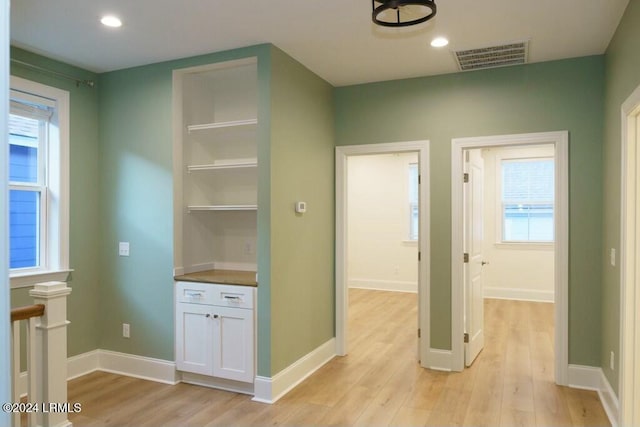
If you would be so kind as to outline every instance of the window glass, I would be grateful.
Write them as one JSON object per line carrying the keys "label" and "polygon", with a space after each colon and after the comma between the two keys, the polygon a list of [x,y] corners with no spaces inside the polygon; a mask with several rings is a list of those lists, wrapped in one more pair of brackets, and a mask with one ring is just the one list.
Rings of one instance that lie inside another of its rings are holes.
{"label": "window glass", "polygon": [[503,241],[538,242],[552,242],[554,238],[554,159],[519,159],[519,160],[502,160],[502,197],[503,229]]}
{"label": "window glass", "polygon": [[47,120],[37,117],[29,117],[29,113],[22,111],[18,108],[16,114],[10,114],[9,121],[9,179],[10,183],[9,200],[9,235],[10,269],[36,268],[41,266],[40,259],[42,228],[41,218],[43,202],[43,198],[46,193],[46,183],[44,179],[44,174],[40,172],[44,167],[39,153],[47,142],[42,139]]}
{"label": "window glass", "polygon": [[418,168],[418,163],[411,163],[409,166],[409,194],[410,216],[410,221],[409,240],[418,240],[419,228],[419,199]]}

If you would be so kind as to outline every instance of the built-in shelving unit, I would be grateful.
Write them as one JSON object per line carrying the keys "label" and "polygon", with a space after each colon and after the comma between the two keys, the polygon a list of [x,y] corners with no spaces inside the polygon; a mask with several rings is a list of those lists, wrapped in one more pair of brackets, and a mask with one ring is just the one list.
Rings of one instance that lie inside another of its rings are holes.
{"label": "built-in shelving unit", "polygon": [[176,160],[174,178],[175,192],[175,272],[190,273],[209,269],[256,270],[258,161],[257,156],[257,131],[258,127],[257,108],[257,62],[255,57],[217,64],[174,71],[175,148]]}

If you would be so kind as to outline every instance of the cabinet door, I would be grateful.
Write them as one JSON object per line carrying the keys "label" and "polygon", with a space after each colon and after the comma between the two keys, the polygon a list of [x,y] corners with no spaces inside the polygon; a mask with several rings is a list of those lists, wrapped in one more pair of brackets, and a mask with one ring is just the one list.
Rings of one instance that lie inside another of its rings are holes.
{"label": "cabinet door", "polygon": [[214,334],[213,331],[213,320],[210,313],[214,307],[203,305],[183,303],[178,303],[176,307],[176,361],[177,369],[183,371],[206,375],[213,375],[212,343]]}
{"label": "cabinet door", "polygon": [[213,307],[214,318],[213,369],[213,376],[244,382],[254,382],[254,333],[253,310],[221,307]]}

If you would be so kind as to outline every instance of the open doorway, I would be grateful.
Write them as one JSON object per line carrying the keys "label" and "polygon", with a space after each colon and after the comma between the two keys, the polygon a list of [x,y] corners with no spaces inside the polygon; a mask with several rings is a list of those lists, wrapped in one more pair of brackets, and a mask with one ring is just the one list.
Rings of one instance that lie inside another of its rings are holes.
{"label": "open doorway", "polygon": [[[348,270],[350,225],[349,216],[349,177],[350,159],[360,156],[368,156],[397,154],[399,158],[409,159],[405,154],[414,152],[419,183],[417,211],[417,231],[416,240],[413,244],[418,257],[417,266],[418,320],[415,333],[418,338],[418,353],[422,365],[426,366],[425,349],[429,346],[428,327],[429,266],[428,250],[429,246],[428,195],[428,141],[416,141],[394,143],[336,147],[336,354],[345,356],[348,352],[348,334],[349,278]],[[409,280],[396,280],[393,286],[405,286]],[[396,267],[401,268],[396,264],[391,264],[391,274],[394,274]],[[366,287],[373,287],[370,280]]]}
{"label": "open doorway", "polygon": [[[567,300],[568,294],[568,132],[550,132],[533,134],[454,139],[452,146],[452,365],[452,370],[462,370],[465,365],[465,330],[469,331],[469,341],[476,339],[475,348],[476,354],[482,347],[482,335],[477,325],[482,326],[484,289],[477,287],[470,299],[465,299],[465,279],[478,280],[472,275],[477,274],[482,278],[482,269],[488,267],[484,258],[482,243],[477,241],[477,232],[472,229],[465,232],[465,216],[472,220],[473,213],[465,209],[465,173],[466,161],[473,151],[491,149],[498,153],[507,147],[518,148],[544,145],[552,147],[554,176],[553,191],[554,204],[553,229],[555,240],[553,259],[553,294],[555,298],[554,319],[555,317],[554,373],[555,383],[567,385],[568,355],[568,304]],[[523,295],[523,289],[493,289],[506,297],[509,293]],[[471,263],[464,263],[467,258],[477,263],[479,273],[475,273],[468,268]],[[549,290],[537,290],[535,293],[540,299],[549,294]],[[516,204],[508,208],[516,215],[520,207]],[[504,224],[499,226],[499,233],[504,232]],[[476,326],[469,325],[469,321],[476,321]],[[476,151],[478,157],[482,158],[481,151]],[[504,223],[504,215],[500,215]],[[469,300],[469,306],[464,304]]]}
{"label": "open doorway", "polygon": [[550,144],[538,145],[489,147],[464,150],[464,186],[463,190],[464,254],[464,317],[465,365],[470,366],[483,348],[487,337],[487,345],[504,345],[504,353],[516,343],[505,343],[505,335],[512,336],[516,330],[522,339],[517,340],[531,353],[545,359],[545,367],[552,363],[552,359],[543,348],[527,348],[531,344],[526,337],[534,334],[539,341],[553,341],[554,270],[554,146]]}

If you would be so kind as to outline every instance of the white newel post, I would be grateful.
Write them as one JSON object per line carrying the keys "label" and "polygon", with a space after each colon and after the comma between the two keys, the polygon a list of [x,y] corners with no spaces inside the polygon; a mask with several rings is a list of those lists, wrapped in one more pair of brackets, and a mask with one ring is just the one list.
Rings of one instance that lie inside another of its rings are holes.
{"label": "white newel post", "polygon": [[[36,414],[36,425],[46,427],[65,427],[73,425],[68,421],[68,412],[57,412],[67,401],[67,323],[67,312],[66,307],[67,297],[71,292],[71,288],[67,287],[66,282],[48,282],[36,284],[29,294],[34,298],[34,304],[45,304],[45,313],[36,325],[36,358],[41,374],[36,380],[35,396],[29,401],[41,403],[42,410]],[[60,404],[55,406],[49,404]]]}

